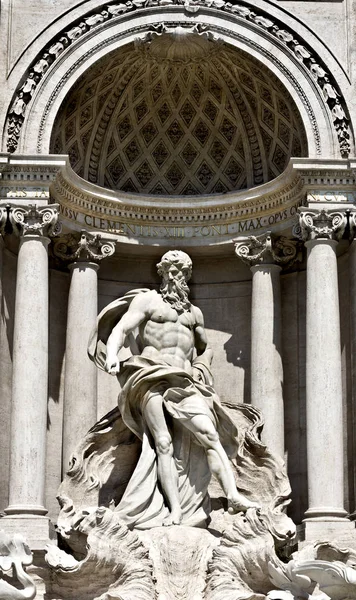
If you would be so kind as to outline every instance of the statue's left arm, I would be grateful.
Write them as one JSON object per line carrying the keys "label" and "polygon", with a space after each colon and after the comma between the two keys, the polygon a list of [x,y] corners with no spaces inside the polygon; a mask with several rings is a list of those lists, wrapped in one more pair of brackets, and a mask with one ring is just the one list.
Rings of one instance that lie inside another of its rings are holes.
{"label": "statue's left arm", "polygon": [[197,356],[199,357],[209,364],[211,363],[213,355],[212,349],[208,346],[208,342],[206,333],[204,325],[204,320],[202,312],[197,306],[192,307],[195,320],[194,332],[195,336],[195,347],[197,352]]}

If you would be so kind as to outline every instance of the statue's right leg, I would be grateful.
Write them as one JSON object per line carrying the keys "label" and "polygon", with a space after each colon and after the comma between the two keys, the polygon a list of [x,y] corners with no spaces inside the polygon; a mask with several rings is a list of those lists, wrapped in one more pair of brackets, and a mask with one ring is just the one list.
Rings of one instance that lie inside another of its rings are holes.
{"label": "statue's right leg", "polygon": [[157,456],[158,478],[170,510],[170,516],[165,520],[164,525],[180,524],[182,517],[182,513],[179,500],[178,489],[178,475],[173,457],[173,449],[172,440],[166,422],[163,409],[163,399],[161,395],[157,393],[152,393],[145,405],[143,415],[154,440]]}

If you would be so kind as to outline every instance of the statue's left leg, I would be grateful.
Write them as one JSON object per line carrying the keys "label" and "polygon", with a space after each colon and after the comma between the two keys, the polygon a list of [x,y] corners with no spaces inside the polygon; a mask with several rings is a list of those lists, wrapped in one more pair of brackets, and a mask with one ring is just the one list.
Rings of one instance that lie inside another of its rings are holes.
{"label": "statue's left leg", "polygon": [[208,462],[211,472],[218,480],[228,500],[230,512],[246,511],[250,507],[258,507],[258,504],[250,501],[237,490],[234,475],[230,461],[220,441],[219,436],[211,420],[205,415],[194,415],[189,420],[184,421],[184,425],[192,432],[199,443],[206,449]]}

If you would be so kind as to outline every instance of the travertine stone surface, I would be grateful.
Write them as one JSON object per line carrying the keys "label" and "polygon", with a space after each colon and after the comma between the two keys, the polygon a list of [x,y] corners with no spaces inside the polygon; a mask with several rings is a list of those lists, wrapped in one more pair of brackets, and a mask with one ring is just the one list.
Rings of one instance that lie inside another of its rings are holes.
{"label": "travertine stone surface", "polygon": [[307,267],[307,313],[306,318],[307,344],[306,367],[308,490],[309,507],[305,514],[306,519],[336,517],[346,517],[343,498],[343,431],[340,330],[336,247],[346,225],[346,218],[343,214],[316,208],[312,210],[302,208],[300,221],[303,235],[307,240],[305,244],[308,250]]}
{"label": "travertine stone surface", "polygon": [[66,354],[63,425],[63,469],[65,473],[69,466],[70,458],[78,439],[82,437],[96,419],[97,411],[97,371],[87,359],[87,341],[94,325],[97,313],[97,271],[99,267],[96,263],[86,262],[70,264],[70,269],[72,273],[68,301],[68,309],[66,343]]}
{"label": "travertine stone surface", "polygon": [[265,420],[265,425],[262,436],[263,441],[275,452],[284,458],[284,413],[283,390],[283,370],[281,352],[281,307],[280,274],[283,265],[291,264],[295,261],[297,253],[297,246],[295,241],[280,238],[274,239],[270,232],[258,237],[251,237],[244,241],[237,241],[235,254],[251,267],[252,277],[251,325],[251,402],[261,410]]}
{"label": "travertine stone surface", "polygon": [[98,308],[98,283],[97,272],[99,268],[99,262],[104,258],[113,254],[115,247],[112,242],[104,243],[99,235],[93,235],[83,230],[79,239],[72,235],[57,240],[54,245],[54,254],[69,263],[71,278],[68,301],[68,306],[66,336],[66,352],[63,427],[63,473],[69,468],[71,456],[78,442],[97,419],[97,369],[87,358],[87,345],[92,330],[95,325]]}
{"label": "travertine stone surface", "polygon": [[9,505],[6,510],[7,515],[20,514],[44,515],[47,511],[44,506],[46,429],[47,425],[48,357],[48,260],[47,249],[50,239],[45,235],[54,230],[58,217],[57,205],[42,209],[12,207],[10,214],[14,228],[17,228],[21,236],[18,259],[13,350],[13,374],[11,428],[11,465],[9,491]]}
{"label": "travertine stone surface", "polygon": [[266,445],[283,457],[284,453],[284,413],[283,390],[283,370],[281,354],[281,310],[280,287],[280,276],[281,266],[272,264],[268,265],[263,264],[251,267],[252,275],[252,301],[251,324],[251,401],[253,405],[259,408],[264,416],[265,424],[262,438]]}

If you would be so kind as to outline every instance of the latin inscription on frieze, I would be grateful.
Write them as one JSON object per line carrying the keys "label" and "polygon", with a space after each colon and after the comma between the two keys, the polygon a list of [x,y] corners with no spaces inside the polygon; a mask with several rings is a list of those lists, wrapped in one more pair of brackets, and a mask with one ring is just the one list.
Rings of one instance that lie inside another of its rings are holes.
{"label": "latin inscription on frieze", "polygon": [[297,208],[303,203],[300,201],[290,207],[279,211],[273,214],[239,221],[226,223],[202,224],[195,223],[190,225],[158,225],[133,223],[104,218],[84,213],[64,205],[60,205],[60,211],[63,218],[73,221],[90,229],[96,229],[111,233],[128,237],[163,238],[190,238],[199,237],[203,238],[220,236],[231,236],[243,234],[250,234],[254,231],[269,227],[292,218],[297,212]]}

